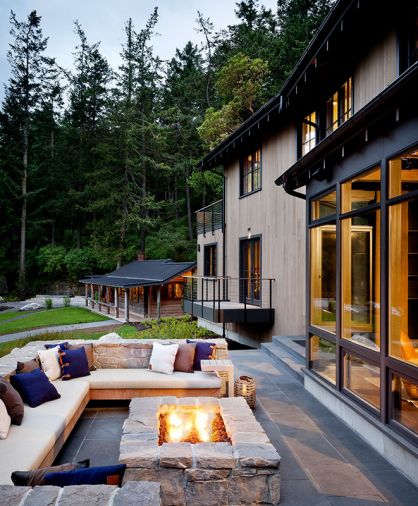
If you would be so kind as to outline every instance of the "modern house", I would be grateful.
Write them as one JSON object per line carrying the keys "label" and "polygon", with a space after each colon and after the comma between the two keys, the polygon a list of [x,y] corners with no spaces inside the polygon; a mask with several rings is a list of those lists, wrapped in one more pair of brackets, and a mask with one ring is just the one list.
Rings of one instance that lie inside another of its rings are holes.
{"label": "modern house", "polygon": [[[275,278],[273,292],[274,324],[269,327],[271,334],[306,333],[306,358],[305,387],[418,485],[418,2],[414,0],[396,1],[338,0],[279,93],[202,161],[202,170],[224,166],[225,188],[221,219],[209,208],[200,211],[201,234],[198,239],[198,276],[223,276],[210,293],[211,281],[194,279],[187,310],[217,323],[222,320],[222,305],[233,299],[224,288],[230,276],[244,278],[235,300],[242,312],[242,303],[249,302],[256,312],[266,305],[264,277]],[[233,324],[247,336],[264,328],[257,324],[254,330],[247,311],[247,322]],[[303,298],[306,303],[306,320],[302,322]]]}
{"label": "modern house", "polygon": [[196,262],[175,262],[169,259],[163,260],[135,260],[123,266],[108,274],[93,276],[80,280],[85,286],[85,304],[102,311],[123,319],[127,322],[137,319],[152,318],[159,318],[167,316],[179,316],[183,314],[183,276],[192,275],[196,267]]}

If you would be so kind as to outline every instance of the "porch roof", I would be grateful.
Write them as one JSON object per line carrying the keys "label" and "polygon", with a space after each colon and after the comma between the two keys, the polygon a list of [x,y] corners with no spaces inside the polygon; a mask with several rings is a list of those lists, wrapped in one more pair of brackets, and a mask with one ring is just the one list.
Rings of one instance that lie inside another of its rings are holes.
{"label": "porch roof", "polygon": [[93,276],[78,280],[82,283],[124,288],[140,286],[151,286],[162,285],[185,272],[196,267],[196,262],[176,262],[169,259],[155,260],[133,261],[108,274]]}

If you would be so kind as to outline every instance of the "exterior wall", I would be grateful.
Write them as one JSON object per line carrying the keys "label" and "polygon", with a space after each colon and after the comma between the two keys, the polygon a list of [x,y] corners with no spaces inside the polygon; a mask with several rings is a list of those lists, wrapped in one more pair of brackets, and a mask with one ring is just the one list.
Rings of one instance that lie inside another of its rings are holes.
{"label": "exterior wall", "polygon": [[222,277],[223,273],[223,234],[221,228],[212,232],[208,232],[204,235],[199,233],[197,240],[198,247],[197,262],[197,276],[203,276],[204,270],[204,246],[215,243],[217,244],[217,275]]}
{"label": "exterior wall", "polygon": [[267,139],[262,144],[262,190],[241,198],[239,196],[240,180],[239,160],[225,169],[226,183],[226,254],[227,276],[240,277],[240,238],[246,238],[250,227],[252,236],[261,235],[262,278],[275,278],[273,285],[273,306],[275,310],[275,325],[267,327],[228,324],[227,328],[258,341],[271,340],[272,335],[304,334],[305,328],[305,278],[304,274],[305,256],[305,202],[278,190],[274,182],[277,177],[296,161],[296,128],[292,125]]}
{"label": "exterior wall", "polygon": [[397,36],[395,31],[389,33],[386,37],[372,48],[357,65],[354,71],[353,79],[354,95],[354,111],[356,112],[368,103],[397,78],[398,74],[397,41]]}

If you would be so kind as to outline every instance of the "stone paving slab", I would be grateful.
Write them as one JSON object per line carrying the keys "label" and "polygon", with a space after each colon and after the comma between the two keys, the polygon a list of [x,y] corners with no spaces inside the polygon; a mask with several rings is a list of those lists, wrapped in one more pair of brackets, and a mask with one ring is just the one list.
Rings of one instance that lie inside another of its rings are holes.
{"label": "stone paving slab", "polygon": [[282,458],[280,465],[281,473],[281,506],[374,506],[386,504],[393,506],[416,506],[418,502],[418,489],[397,470],[305,390],[301,384],[282,367],[272,360],[261,350],[230,351],[230,357],[234,364],[236,375],[246,374],[255,378],[257,387],[257,406],[254,413]]}

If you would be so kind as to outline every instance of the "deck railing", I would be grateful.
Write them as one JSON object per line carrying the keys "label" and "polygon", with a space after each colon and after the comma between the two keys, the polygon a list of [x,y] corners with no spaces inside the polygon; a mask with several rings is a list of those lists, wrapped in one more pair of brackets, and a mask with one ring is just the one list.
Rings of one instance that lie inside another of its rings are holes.
{"label": "deck railing", "polygon": [[201,306],[211,307],[214,311],[232,307],[240,308],[245,310],[249,307],[258,307],[264,309],[273,309],[273,278],[261,278],[257,277],[247,278],[215,277],[188,276],[184,278],[184,300],[197,304]]}
{"label": "deck railing", "polygon": [[223,201],[219,200],[197,211],[196,210],[197,226],[197,234],[205,234],[223,228]]}

